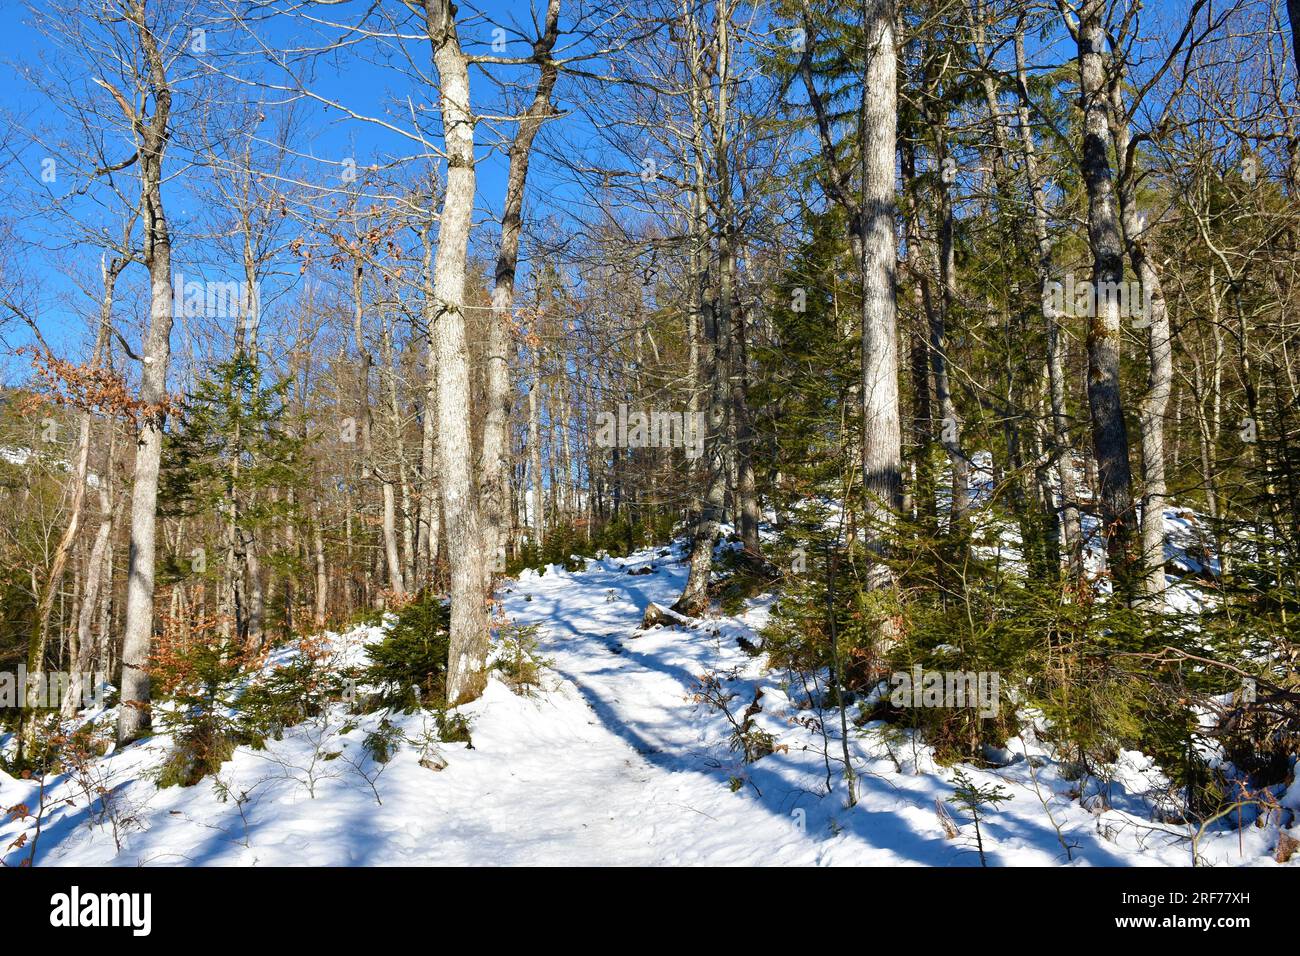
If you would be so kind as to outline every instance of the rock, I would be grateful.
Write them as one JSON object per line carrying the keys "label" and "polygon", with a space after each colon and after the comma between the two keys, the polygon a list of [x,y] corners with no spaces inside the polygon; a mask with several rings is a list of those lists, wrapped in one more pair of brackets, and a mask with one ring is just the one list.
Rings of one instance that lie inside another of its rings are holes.
{"label": "rock", "polygon": [[651,601],[646,610],[641,627],[643,630],[658,626],[679,626],[687,628],[694,627],[691,619],[669,608],[665,608]]}
{"label": "rock", "polygon": [[439,754],[433,754],[423,758],[419,761],[419,765],[433,771],[440,771],[444,769],[448,766],[447,760]]}
{"label": "rock", "polygon": [[1007,767],[1024,759],[1024,755],[1015,753],[1005,748],[1000,748],[985,744],[980,748],[983,758],[995,767]]}
{"label": "rock", "polygon": [[649,566],[634,570],[630,570],[625,573],[635,576],[645,575],[657,573],[657,570],[653,564]]}
{"label": "rock", "polygon": [[1300,842],[1285,832],[1279,834],[1279,838],[1274,857],[1275,861],[1280,864],[1285,864],[1289,862],[1296,851],[1300,846]]}

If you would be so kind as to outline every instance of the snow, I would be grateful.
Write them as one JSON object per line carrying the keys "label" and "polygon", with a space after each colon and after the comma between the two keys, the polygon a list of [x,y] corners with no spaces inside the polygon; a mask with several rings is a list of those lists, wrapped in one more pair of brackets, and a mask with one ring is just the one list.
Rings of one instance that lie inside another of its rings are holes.
{"label": "snow", "polygon": [[[0,446],[0,461],[20,468],[25,467],[34,459],[38,462],[49,459],[57,467],[63,471],[71,472],[71,465],[65,460],[60,458],[48,459],[29,448],[14,446]],[[96,490],[99,486],[100,478],[95,472],[88,472],[86,478],[87,486]]]}
{"label": "snow", "polygon": [[26,464],[32,454],[29,449],[7,446],[0,446],[0,461],[20,467]]}
{"label": "snow", "polygon": [[[650,601],[670,606],[686,577],[682,546],[589,561],[585,571],[527,571],[500,592],[505,614],[519,625],[538,624],[543,686],[520,694],[493,678],[482,698],[461,709],[471,720],[472,745],[433,742],[433,719],[421,714],[389,717],[409,739],[388,764],[375,764],[361,746],[382,715],[348,718],[342,705],[292,729],[260,751],[241,746],[216,776],[189,788],[159,789],[150,777],[170,745],[160,736],[95,760],[82,778],[51,780],[37,865],[746,864],[979,866],[970,819],[949,803],[956,768],[937,767],[925,743],[872,724],[849,732],[860,798],[850,807],[841,772],[838,721],[807,708],[800,683],[740,649],[737,637],[757,642],[775,596],[758,596],[739,617],[704,617],[689,627],[638,629]],[[1031,731],[1006,743],[998,769],[960,768],[979,785],[1000,784],[1014,796],[980,822],[990,865],[1190,865],[1192,828],[1176,821],[1164,776],[1146,755],[1125,751],[1102,779],[1070,780]],[[1270,865],[1280,826],[1276,813],[1261,826],[1219,822],[1199,841],[1199,855],[1214,865]],[[762,689],[756,725],[774,736],[775,752],[748,765],[729,745],[731,724],[694,694],[705,673],[717,674],[737,718]],[[339,658],[357,662],[365,645],[383,634],[374,627],[328,635]],[[0,806],[37,805],[39,786],[0,774]],[[0,818],[0,849],[31,828],[31,821]],[[960,830],[954,839],[946,835],[937,802]],[[1295,811],[1300,792],[1294,784],[1281,800]],[[276,652],[268,667],[291,660],[292,648]],[[439,772],[420,764],[433,755],[447,762]],[[824,716],[829,749],[816,725]],[[28,851],[9,850],[8,863]]]}

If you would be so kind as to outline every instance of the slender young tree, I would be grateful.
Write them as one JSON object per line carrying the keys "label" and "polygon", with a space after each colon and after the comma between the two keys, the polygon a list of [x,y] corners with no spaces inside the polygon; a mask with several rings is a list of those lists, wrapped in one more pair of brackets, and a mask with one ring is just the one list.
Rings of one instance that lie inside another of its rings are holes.
{"label": "slender young tree", "polygon": [[157,500],[173,324],[172,243],[163,197],[164,159],[170,140],[172,89],[168,58],[161,41],[170,34],[159,17],[152,16],[147,0],[124,0],[122,11],[144,63],[143,69],[134,74],[137,84],[130,100],[105,77],[94,78],[115,100],[135,136],[144,234],[142,256],[150,281],[150,319],[144,342],[139,397],[145,408],[138,435],[131,496],[129,561],[122,657],[121,696],[117,729],[118,743],[126,743],[150,732],[151,726],[149,659],[153,635],[157,524]]}
{"label": "slender young tree", "polygon": [[519,122],[509,149],[509,165],[492,294],[492,312],[489,327],[486,376],[486,410],[479,463],[483,542],[489,580],[484,590],[491,591],[490,573],[504,570],[509,492],[509,419],[512,400],[509,369],[511,332],[525,190],[534,141],[543,123],[555,113],[552,96],[560,71],[552,55],[559,34],[560,0],[548,0],[544,28],[533,46],[532,57],[539,71],[533,99]]}

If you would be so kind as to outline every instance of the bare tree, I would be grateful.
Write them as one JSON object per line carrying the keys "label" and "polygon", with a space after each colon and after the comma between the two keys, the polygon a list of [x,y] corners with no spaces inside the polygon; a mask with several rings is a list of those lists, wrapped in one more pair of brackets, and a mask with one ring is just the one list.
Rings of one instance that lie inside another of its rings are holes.
{"label": "bare tree", "polygon": [[423,0],[425,27],[432,49],[439,87],[447,170],[433,275],[433,299],[427,303],[427,324],[431,328],[437,372],[438,410],[437,450],[441,497],[444,510],[451,579],[451,612],[447,699],[455,705],[476,698],[485,684],[489,636],[483,594],[487,556],[483,554],[478,502],[475,489],[469,413],[471,402],[469,355],[465,332],[465,293],[466,263],[475,192],[474,117],[471,106],[468,59],[461,47],[451,0]]}
{"label": "bare tree", "polygon": [[[1121,321],[1119,296],[1095,294],[1095,308],[1088,320],[1088,393],[1094,454],[1098,465],[1101,523],[1107,546],[1109,568],[1117,593],[1131,600],[1138,556],[1133,546],[1137,526],[1129,458],[1129,444],[1120,381]],[[1089,241],[1093,260],[1092,281],[1094,290],[1117,290],[1124,277],[1122,234],[1110,157],[1112,148],[1105,26],[1106,0],[1084,0],[1075,12],[1062,0],[1057,1],[1077,48],[1080,87],[1084,117],[1083,140],[1080,163],[1088,200]]]}
{"label": "bare tree", "polygon": [[117,738],[123,744],[148,733],[151,728],[149,659],[153,630],[158,478],[162,451],[162,431],[167,402],[167,372],[171,355],[172,303],[172,242],[163,200],[163,160],[170,141],[172,85],[161,39],[169,34],[160,17],[149,17],[146,0],[123,0],[120,13],[130,25],[145,68],[135,74],[131,100],[105,77],[94,78],[117,102],[135,138],[144,229],[142,258],[150,279],[150,320],[144,342],[139,397],[146,410],[138,436],[132,488],[126,614],[123,637],[121,692]]}
{"label": "bare tree", "polygon": [[[552,55],[559,34],[560,0],[548,0],[542,33],[533,44],[532,58],[539,70],[533,99],[520,119],[509,148],[509,164],[492,294],[492,305],[486,361],[486,412],[478,467],[484,554],[488,571],[504,569],[510,466],[509,417],[512,400],[509,370],[509,350],[525,190],[534,141],[543,123],[555,113],[551,99],[560,71]],[[542,532],[539,491],[535,514],[540,545]],[[530,409],[534,399],[530,390]],[[491,591],[490,579],[485,590]]]}

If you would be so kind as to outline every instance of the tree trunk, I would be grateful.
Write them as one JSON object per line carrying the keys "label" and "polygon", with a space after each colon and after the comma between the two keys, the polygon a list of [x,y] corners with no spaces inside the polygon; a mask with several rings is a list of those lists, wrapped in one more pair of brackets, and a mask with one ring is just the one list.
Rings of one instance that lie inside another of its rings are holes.
{"label": "tree trunk", "polygon": [[540,415],[540,391],[542,384],[541,342],[539,326],[540,314],[540,310],[533,312],[530,330],[531,379],[528,394],[528,446],[531,495],[529,509],[533,544],[539,550],[544,546],[545,534],[545,512],[542,487],[542,469]]}
{"label": "tree trunk", "polygon": [[381,317],[381,386],[386,393],[393,458],[382,470],[375,469],[381,484],[382,498],[382,531],[385,557],[390,589],[399,602],[405,598],[406,590],[397,526],[397,484],[394,479],[395,473],[401,474],[404,451],[401,433],[401,423],[389,327],[385,318]]}
{"label": "tree trunk", "polygon": [[759,535],[761,511],[753,462],[756,445],[756,439],[748,391],[748,357],[747,326],[745,309],[738,305],[733,311],[731,352],[733,359],[731,382],[731,407],[735,430],[736,468],[737,474],[736,491],[740,538],[747,554],[755,560],[761,557],[761,543]]}
{"label": "tree trunk", "polygon": [[482,587],[485,578],[477,500],[474,488],[470,418],[472,396],[464,311],[467,250],[475,198],[474,118],[471,111],[468,63],[458,41],[453,8],[449,0],[425,0],[426,27],[433,49],[434,65],[440,87],[444,146],[447,159],[446,183],[434,269],[434,299],[427,303],[429,326],[433,331],[438,379],[439,427],[437,437],[438,463],[451,576],[451,611],[447,696],[454,706],[478,698],[485,686],[489,634]]}
{"label": "tree trunk", "polygon": [[153,113],[147,118],[136,116],[127,102],[120,101],[137,131],[145,228],[143,258],[150,276],[151,294],[150,322],[145,340],[139,397],[146,407],[140,429],[133,476],[126,612],[123,640],[121,688],[117,740],[122,745],[151,731],[149,660],[153,633],[153,603],[155,579],[156,514],[173,312],[170,237],[162,199],[163,157],[168,143],[171,97],[164,60],[151,28],[146,24],[144,0],[127,7],[127,17],[134,23],[148,69],[146,82],[153,99]]}
{"label": "tree trunk", "polygon": [[85,678],[89,670],[94,647],[91,639],[93,621],[98,608],[98,598],[103,579],[103,567],[108,548],[112,525],[111,518],[111,505],[106,494],[101,490],[101,522],[94,541],[87,564],[86,585],[76,625],[76,640],[73,650],[72,672],[61,710],[62,716],[71,717],[81,706],[85,688]]}
{"label": "tree trunk", "polygon": [[[863,143],[862,158],[861,248],[862,254],[863,468],[868,544],[877,554],[883,552],[897,512],[902,506],[901,451],[896,314],[895,169],[897,112],[894,26],[895,0],[866,0],[863,7],[866,42],[862,108]],[[880,564],[873,572],[871,584],[878,586],[888,580],[888,571]]]}
{"label": "tree trunk", "polygon": [[701,379],[691,386],[705,393],[707,423],[704,444],[704,495],[696,502],[687,580],[672,609],[694,617],[708,609],[713,547],[725,502],[726,487],[725,456],[725,408],[727,393],[721,368],[723,340],[711,296],[709,272],[708,205],[704,143],[705,131],[702,54],[697,22],[693,11],[684,6],[681,14],[690,93],[692,186],[690,251],[688,268],[689,308],[694,318],[688,324],[702,331],[702,340],[696,356]]}
{"label": "tree trunk", "polygon": [[[429,329],[427,377],[422,422],[419,518],[417,536],[417,590],[431,585],[436,561],[439,511],[435,457],[437,406],[437,371],[435,347]],[[425,300],[431,302],[433,295],[432,277],[433,249],[430,237],[431,225],[420,230],[424,252],[423,279]]]}
{"label": "tree trunk", "polygon": [[[926,98],[922,107],[922,123],[932,131],[934,141],[935,191],[939,236],[935,249],[940,288],[940,308],[934,309],[932,299],[927,312],[929,331],[928,353],[931,361],[935,401],[939,418],[939,440],[948,461],[950,476],[949,536],[957,553],[953,557],[957,566],[963,563],[969,537],[966,518],[970,503],[968,460],[962,449],[963,423],[952,395],[949,373],[947,335],[955,310],[958,291],[956,265],[954,205],[951,195],[956,163],[949,154],[947,136],[943,120],[933,117],[932,103],[946,103],[940,87],[945,78],[946,64],[937,75],[928,80],[924,94]],[[999,137],[996,112],[992,118],[995,142]],[[999,167],[996,156],[994,162],[995,175]]]}
{"label": "tree trunk", "polygon": [[312,523],[312,544],[314,560],[315,582],[314,607],[314,621],[317,628],[324,628],[327,618],[329,585],[323,536],[322,519],[322,509],[319,501],[316,501]]}
{"label": "tree trunk", "polygon": [[[1129,445],[1120,384],[1120,318],[1118,296],[1094,294],[1095,307],[1088,319],[1088,390],[1093,445],[1098,471],[1100,515],[1114,593],[1131,602],[1136,564],[1133,544],[1136,527],[1129,457]],[[1082,172],[1088,199],[1089,239],[1093,257],[1092,290],[1117,289],[1124,278],[1123,254],[1110,159],[1111,142],[1103,17],[1105,0],[1087,0],[1080,8],[1076,33],[1084,120]]]}
{"label": "tree trunk", "polygon": [[910,510],[926,532],[938,537],[938,519],[933,455],[933,408],[931,382],[930,335],[935,307],[931,285],[931,268],[921,239],[919,183],[916,179],[914,134],[903,137],[901,164],[906,205],[904,219],[906,250],[905,266],[912,277],[913,303],[917,317],[909,336],[909,367],[913,397],[912,420],[913,441],[915,445],[913,487]]}
{"label": "tree trunk", "polygon": [[1120,213],[1132,269],[1139,279],[1147,308],[1143,315],[1147,330],[1148,387],[1139,404],[1139,421],[1142,451],[1143,494],[1141,516],[1141,583],[1144,597],[1159,604],[1165,590],[1165,533],[1164,510],[1168,502],[1164,440],[1165,416],[1172,388],[1173,371],[1171,335],[1167,305],[1160,276],[1147,250],[1144,221],[1138,209],[1136,193],[1136,160],[1130,152],[1130,131],[1121,88],[1122,71],[1116,71],[1110,87],[1112,132],[1120,168],[1118,195]]}
{"label": "tree trunk", "polygon": [[479,474],[483,545],[487,575],[484,591],[490,593],[492,572],[504,572],[510,468],[509,416],[512,397],[509,370],[512,319],[525,187],[534,139],[543,122],[554,113],[550,98],[558,77],[558,68],[550,56],[558,35],[560,0],[548,0],[545,30],[533,47],[533,58],[540,71],[533,101],[521,119],[509,152],[509,170],[491,303],[486,376],[487,407],[480,453]]}

